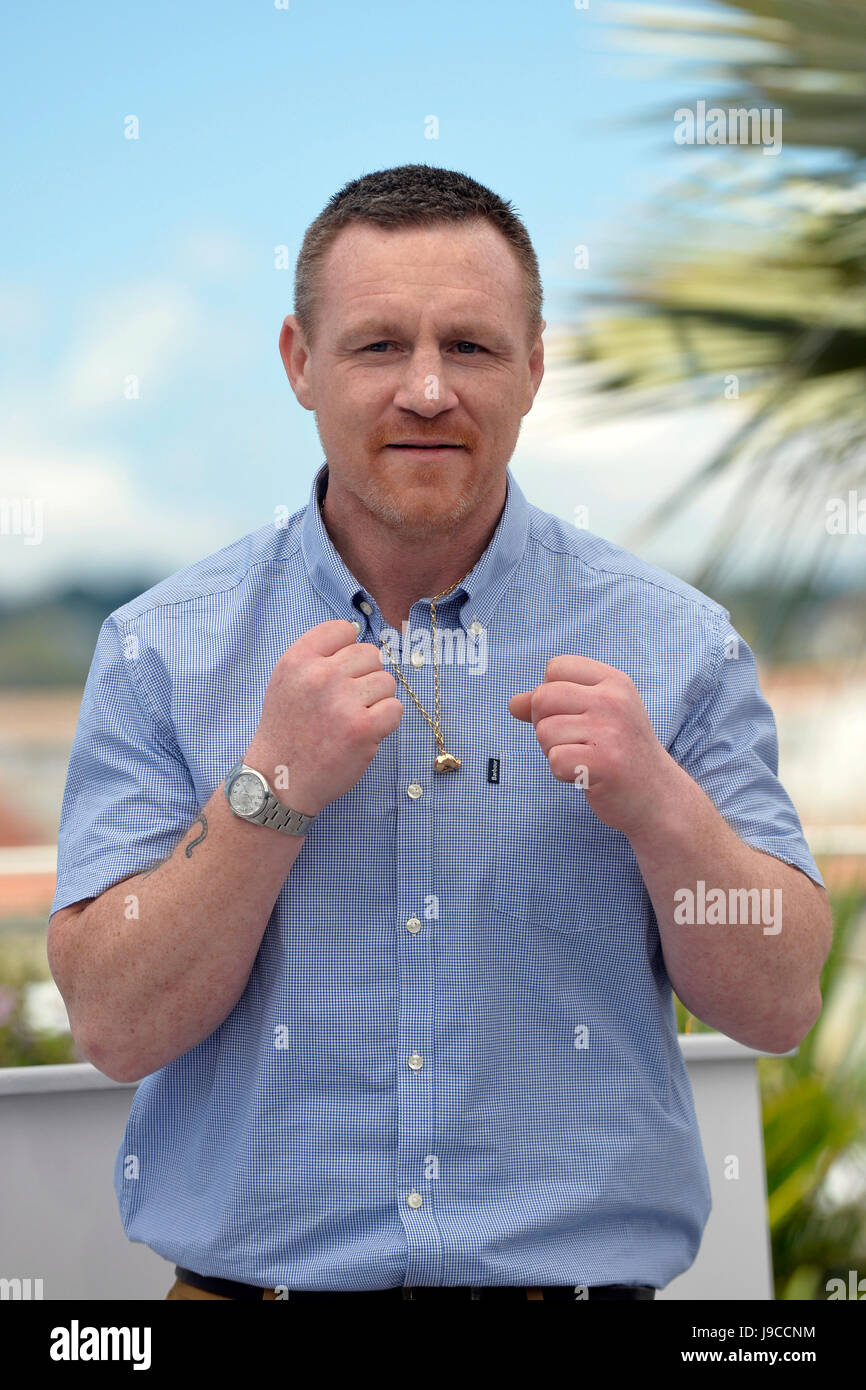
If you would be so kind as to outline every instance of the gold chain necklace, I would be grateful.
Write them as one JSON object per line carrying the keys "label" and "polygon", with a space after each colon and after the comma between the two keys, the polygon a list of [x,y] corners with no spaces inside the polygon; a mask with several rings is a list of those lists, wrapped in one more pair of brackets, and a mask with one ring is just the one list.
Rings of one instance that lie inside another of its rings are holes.
{"label": "gold chain necklace", "polygon": [[384,638],[379,638],[396,669],[396,673],[421,713],[431,727],[439,750],[433,764],[435,771],[458,770],[461,766],[461,760],[453,754],[446,752],[440,728],[440,693],[437,656],[437,632],[435,612],[435,603],[458,587],[469,574],[471,570],[462,579],[432,598],[430,604],[433,635],[433,656],[435,703],[435,718],[431,719],[428,713],[415,695],[402,673]]}

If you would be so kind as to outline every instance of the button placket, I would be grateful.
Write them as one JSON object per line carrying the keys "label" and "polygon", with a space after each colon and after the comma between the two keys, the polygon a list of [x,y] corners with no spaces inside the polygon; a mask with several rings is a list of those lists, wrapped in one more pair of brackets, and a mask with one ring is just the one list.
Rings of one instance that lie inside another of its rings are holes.
{"label": "button placket", "polygon": [[[408,1245],[405,1283],[411,1287],[438,1282],[441,1256],[441,1240],[433,1212],[433,1183],[425,1180],[426,1166],[435,1149],[434,1110],[435,1061],[432,1046],[435,1035],[433,1014],[435,931],[423,931],[425,898],[438,889],[432,881],[437,791],[433,761],[436,749],[431,730],[398,680],[397,691],[405,706],[397,732],[396,823],[394,849],[395,904],[405,905],[397,920],[398,1012],[396,1057],[397,1119],[396,1201],[401,1212]],[[425,708],[432,709],[433,689],[431,663],[407,665],[402,648],[393,653]],[[422,623],[425,604],[415,605],[408,621],[412,632]]]}

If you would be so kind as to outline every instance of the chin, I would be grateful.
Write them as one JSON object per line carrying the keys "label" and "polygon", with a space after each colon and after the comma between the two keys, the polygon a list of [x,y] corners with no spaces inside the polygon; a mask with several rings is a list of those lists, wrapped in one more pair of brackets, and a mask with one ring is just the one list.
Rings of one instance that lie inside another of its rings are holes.
{"label": "chin", "polygon": [[475,500],[467,497],[465,491],[455,484],[444,486],[441,477],[431,477],[429,481],[417,482],[412,485],[377,488],[368,500],[368,505],[390,524],[421,530],[434,530],[455,524],[471,511]]}

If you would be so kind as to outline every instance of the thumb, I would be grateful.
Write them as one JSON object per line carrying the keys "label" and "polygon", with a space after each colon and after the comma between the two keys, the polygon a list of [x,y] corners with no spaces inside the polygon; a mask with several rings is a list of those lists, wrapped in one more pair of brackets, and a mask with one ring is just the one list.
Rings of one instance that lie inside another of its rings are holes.
{"label": "thumb", "polygon": [[509,711],[513,717],[524,721],[531,722],[531,692],[514,694],[509,700]]}

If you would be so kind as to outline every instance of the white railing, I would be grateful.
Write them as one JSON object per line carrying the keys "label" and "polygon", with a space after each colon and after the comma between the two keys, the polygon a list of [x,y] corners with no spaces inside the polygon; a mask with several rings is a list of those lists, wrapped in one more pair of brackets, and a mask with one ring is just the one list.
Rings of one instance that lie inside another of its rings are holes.
{"label": "white railing", "polygon": [[[87,1063],[0,1069],[0,1279],[40,1279],[44,1299],[163,1300],[174,1276],[172,1265],[143,1245],[128,1242],[121,1225],[112,1183],[115,1157],[137,1083],[116,1083]],[[773,1298],[761,1113],[756,1058],[763,1055],[719,1034],[696,1034],[679,1038],[692,1086],[713,1195],[713,1208],[696,1263],[656,1296],[663,1299],[764,1300]],[[726,1177],[732,1154],[738,1160],[739,1178]]]}

